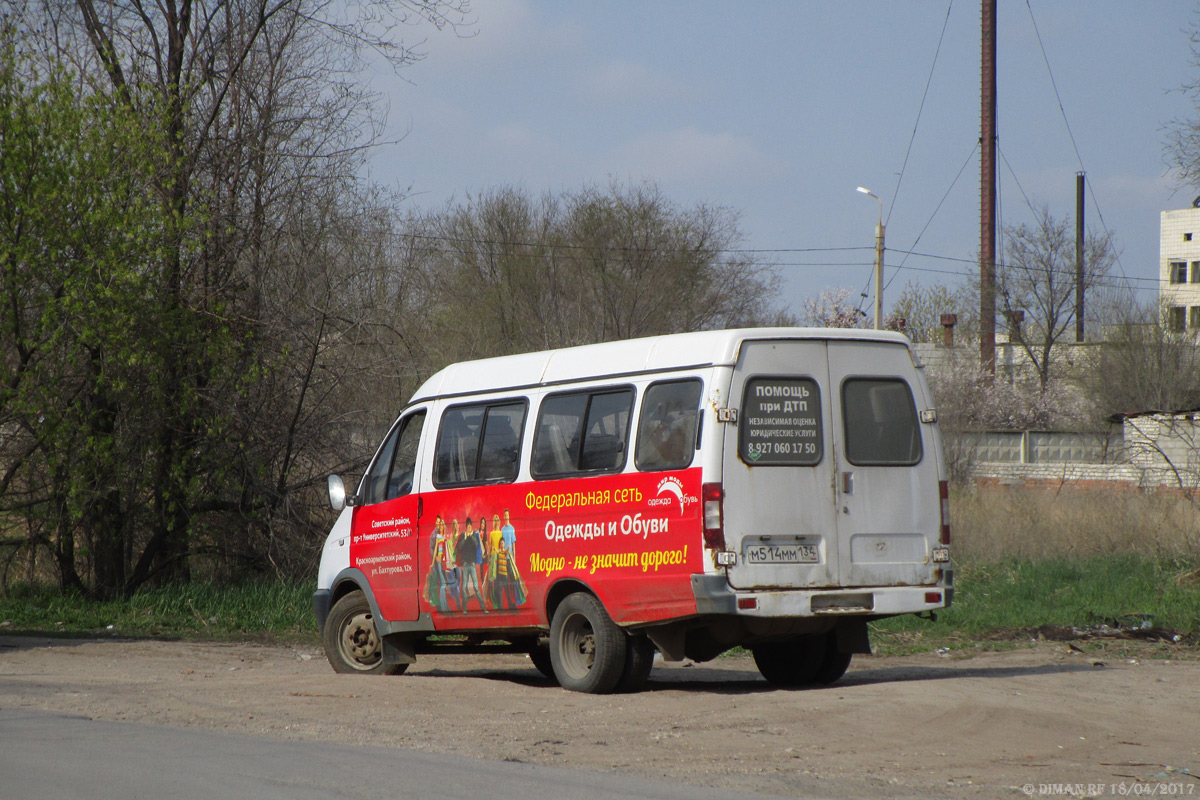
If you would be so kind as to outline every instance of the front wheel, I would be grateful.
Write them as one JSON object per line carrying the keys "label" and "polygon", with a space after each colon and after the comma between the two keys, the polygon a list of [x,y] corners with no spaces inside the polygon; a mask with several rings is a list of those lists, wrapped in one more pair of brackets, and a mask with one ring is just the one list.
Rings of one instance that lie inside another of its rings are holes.
{"label": "front wheel", "polygon": [[555,611],[551,622],[550,653],[554,673],[563,688],[574,691],[596,694],[608,693],[615,689],[625,670],[626,662],[626,634],[613,621],[597,598],[589,594],[579,592],[567,596]]}
{"label": "front wheel", "polygon": [[382,644],[376,629],[371,608],[363,592],[355,590],[341,597],[331,609],[322,634],[323,644],[327,658],[336,672],[346,674],[402,674],[407,668],[408,664],[386,664],[383,659]]}

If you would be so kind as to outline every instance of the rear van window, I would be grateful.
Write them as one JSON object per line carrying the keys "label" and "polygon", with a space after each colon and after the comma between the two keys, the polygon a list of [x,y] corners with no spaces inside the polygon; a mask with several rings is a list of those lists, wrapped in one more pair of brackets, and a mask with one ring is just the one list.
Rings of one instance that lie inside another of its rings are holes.
{"label": "rear van window", "polygon": [[843,414],[847,459],[853,465],[913,466],[922,459],[922,446],[918,419],[910,387],[901,379],[860,378],[846,380],[843,385]]}
{"label": "rear van window", "polygon": [[626,461],[626,450],[634,393],[632,388],[624,387],[616,389],[606,388],[552,395],[543,400],[538,415],[531,459],[531,473],[536,477],[555,477],[578,473],[620,472]]}
{"label": "rear van window", "polygon": [[780,377],[753,377],[746,381],[739,419],[739,455],[743,462],[752,466],[813,466],[821,462],[823,455],[823,443],[820,388],[813,378],[784,376]]}

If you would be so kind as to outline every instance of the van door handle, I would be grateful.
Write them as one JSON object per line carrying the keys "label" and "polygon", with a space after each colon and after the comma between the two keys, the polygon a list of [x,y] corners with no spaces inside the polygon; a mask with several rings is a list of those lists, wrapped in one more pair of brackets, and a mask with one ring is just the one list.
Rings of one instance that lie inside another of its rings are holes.
{"label": "van door handle", "polygon": [[853,495],[854,491],[854,477],[852,472],[847,471],[842,473],[842,493],[845,495]]}

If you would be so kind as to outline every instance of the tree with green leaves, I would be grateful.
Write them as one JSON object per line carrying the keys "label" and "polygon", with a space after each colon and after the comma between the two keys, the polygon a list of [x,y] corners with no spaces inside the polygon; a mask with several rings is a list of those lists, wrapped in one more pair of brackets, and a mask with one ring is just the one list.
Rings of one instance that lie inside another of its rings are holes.
{"label": "tree with green leaves", "polygon": [[[77,77],[65,71],[45,73],[18,55],[10,30],[0,40],[0,218],[0,347],[2,351],[0,382],[0,505],[6,520],[23,519],[27,538],[53,553],[61,585],[112,595],[127,581],[128,533],[137,525],[132,510],[144,502],[136,488],[146,469],[145,440],[125,425],[123,408],[139,405],[159,366],[154,351],[144,345],[164,321],[146,290],[160,254],[161,210],[150,186],[158,145],[133,115],[103,97],[80,91]],[[78,544],[88,556],[82,569]]]}
{"label": "tree with green leaves", "polygon": [[[222,574],[285,568],[311,557],[305,509],[319,463],[326,462],[336,394],[345,391],[342,342],[355,340],[362,320],[339,297],[357,254],[370,252],[379,199],[355,178],[380,129],[380,104],[359,83],[365,60],[380,55],[398,69],[420,58],[399,39],[410,24],[454,25],[467,9],[460,0],[387,0],[355,8],[309,0],[186,0],[158,5],[122,0],[85,0],[67,5],[46,0],[0,0],[27,59],[16,72],[74,64],[72,85],[87,114],[110,114],[132,124],[140,141],[154,145],[127,174],[136,177],[146,206],[147,256],[127,247],[122,265],[136,271],[142,305],[131,315],[125,353],[141,370],[129,378],[127,395],[109,391],[97,400],[94,434],[84,438],[125,470],[120,481],[90,476],[111,524],[100,527],[113,540],[107,551],[85,546],[88,562],[79,579],[100,596],[128,594],[149,581],[187,580],[197,556],[218,560]],[[83,530],[77,518],[56,507],[62,535]],[[51,391],[54,406],[73,410],[78,394]],[[327,237],[314,244],[312,231],[325,230]]]}

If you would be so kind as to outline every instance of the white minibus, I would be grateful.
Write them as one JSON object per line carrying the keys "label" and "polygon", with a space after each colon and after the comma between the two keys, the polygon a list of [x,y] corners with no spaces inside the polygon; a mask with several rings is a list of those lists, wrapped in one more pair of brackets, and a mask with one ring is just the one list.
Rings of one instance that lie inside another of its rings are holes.
{"label": "white minibus", "polygon": [[655,659],[707,661],[736,646],[750,650],[764,678],[779,686],[825,685],[842,677],[854,653],[869,653],[868,622],[899,614],[927,614],[950,605],[953,596],[946,469],[933,401],[913,347],[901,334],[847,329],[764,328],[697,332],[599,344],[453,364],[432,376],[403,408],[352,495],[336,475],[329,478],[331,502],[341,512],[323,547],[314,605],[328,659],[338,672],[399,674],[421,654],[452,652],[525,652],[545,675],[567,689],[593,693],[639,690],[647,681]]}

